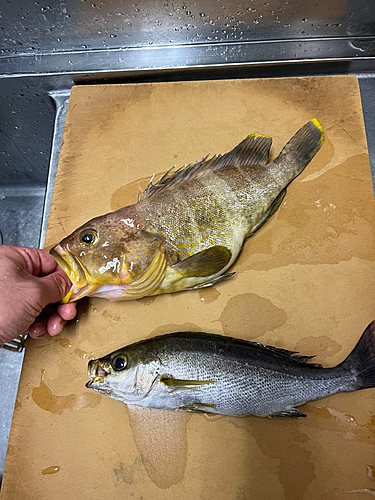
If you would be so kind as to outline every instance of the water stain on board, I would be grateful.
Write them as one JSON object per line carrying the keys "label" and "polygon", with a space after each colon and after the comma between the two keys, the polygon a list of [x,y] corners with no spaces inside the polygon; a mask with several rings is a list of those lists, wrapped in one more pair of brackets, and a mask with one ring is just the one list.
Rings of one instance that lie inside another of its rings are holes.
{"label": "water stain on board", "polygon": [[[312,457],[312,452],[309,448],[309,436],[302,431],[305,426],[313,429],[332,432],[341,439],[364,443],[371,446],[375,445],[375,436],[374,429],[375,419],[371,416],[366,425],[359,425],[353,416],[328,407],[324,407],[317,403],[308,403],[298,408],[307,415],[307,419],[290,420],[249,417],[245,418],[232,418],[228,419],[235,427],[247,430],[255,439],[261,451],[270,458],[279,460],[278,471],[279,480],[285,491],[285,497],[289,500],[298,500],[305,497],[308,486],[316,478],[315,467]],[[374,469],[367,465],[367,475],[372,474]]]}
{"label": "water stain on board", "polygon": [[137,302],[143,305],[147,306],[152,304],[155,300],[157,296],[147,296],[145,297],[142,298],[138,299],[137,298]]}
{"label": "water stain on board", "polygon": [[72,346],[69,339],[60,337],[56,337],[56,342],[59,343],[60,346],[64,348],[68,348],[72,347]]}
{"label": "water stain on board", "polygon": [[60,466],[50,466],[50,467],[43,469],[41,473],[43,474],[41,475],[46,475],[55,474],[59,472],[60,470]]}
{"label": "water stain on board", "polygon": [[134,475],[143,465],[142,457],[138,456],[130,466],[126,466],[121,462],[118,467],[113,469],[115,475],[119,482],[129,485],[133,484],[134,479]]}
{"label": "water stain on board", "polygon": [[255,439],[261,451],[268,457],[279,461],[278,468],[278,474],[279,480],[285,491],[285,497],[289,500],[299,500],[303,498],[308,487],[315,478],[315,466],[311,459],[312,452],[308,448],[309,437],[299,430],[299,423],[292,419],[278,421],[274,419],[250,417],[244,418],[234,418],[232,417],[228,420],[237,428],[243,429],[250,433]]}
{"label": "water stain on board", "polygon": [[246,243],[242,252],[234,265],[233,270],[239,272],[250,270],[268,270],[293,264],[336,264],[342,261],[348,261],[354,256],[371,262],[375,259],[371,235],[375,224],[375,213],[366,195],[361,198],[355,193],[362,193],[364,179],[362,174],[364,162],[368,163],[367,153],[353,156],[312,182],[300,182],[294,189],[292,196],[287,196],[283,204],[275,215],[263,229]]}
{"label": "water stain on board", "polygon": [[[111,209],[114,211],[137,202],[139,193],[140,191],[144,191],[151,179],[151,177],[144,177],[139,179],[117,189],[112,196],[111,201]],[[163,176],[165,172],[161,173],[156,173],[154,183]]]}
{"label": "water stain on board", "polygon": [[308,403],[302,407],[301,411],[307,414],[309,418],[308,422],[310,427],[317,429],[333,431],[336,433],[340,433],[343,438],[371,445],[375,445],[375,417],[371,416],[365,424],[359,424],[353,416],[329,407],[324,406],[320,403],[316,402],[314,403]]}
{"label": "water stain on board", "polygon": [[375,478],[375,466],[367,465],[366,463],[367,473],[368,477],[373,478]]}
{"label": "water stain on board", "polygon": [[76,348],[74,351],[74,353],[80,357],[81,359],[85,359],[89,357],[92,359],[93,359],[94,354],[93,352],[89,353],[79,348]]}
{"label": "water stain on board", "polygon": [[284,310],[277,307],[267,298],[251,293],[244,293],[232,297],[227,303],[219,319],[222,325],[224,334],[231,334],[236,330],[236,336],[247,338],[250,334],[253,339],[259,337],[282,326],[287,320],[287,316]]}
{"label": "water stain on board", "polygon": [[333,356],[342,350],[342,346],[333,340],[326,336],[320,336],[318,337],[310,336],[302,339],[297,343],[294,350],[300,353],[311,353],[311,355],[323,357],[329,357]]}
{"label": "water stain on board", "polygon": [[116,315],[111,313],[107,310],[104,310],[102,314],[103,317],[110,320],[113,323],[122,323],[123,321],[120,315]]}
{"label": "water stain on board", "polygon": [[130,425],[132,429],[135,443],[141,455],[144,467],[148,475],[155,485],[162,489],[166,489],[180,482],[184,476],[187,460],[187,425],[190,415],[183,412],[172,412],[172,411],[138,407],[133,405],[128,405],[127,408],[129,416]]}
{"label": "water stain on board", "polygon": [[150,337],[152,337],[158,335],[162,335],[175,332],[190,332],[188,331],[197,332],[202,332],[202,328],[197,325],[193,323],[187,323],[189,322],[182,324],[169,324],[160,326],[151,332]]}
{"label": "water stain on board", "polygon": [[33,387],[31,396],[35,403],[42,409],[52,413],[61,415],[64,410],[73,411],[78,411],[86,407],[97,407],[100,403],[100,399],[95,394],[87,393],[80,395],[71,394],[66,396],[58,396],[54,395],[50,388],[46,385],[43,379],[44,370],[42,370],[39,387]]}
{"label": "water stain on board", "polygon": [[215,287],[211,286],[212,287],[206,287],[200,290],[198,294],[201,301],[207,304],[211,303],[217,300],[221,294]]}

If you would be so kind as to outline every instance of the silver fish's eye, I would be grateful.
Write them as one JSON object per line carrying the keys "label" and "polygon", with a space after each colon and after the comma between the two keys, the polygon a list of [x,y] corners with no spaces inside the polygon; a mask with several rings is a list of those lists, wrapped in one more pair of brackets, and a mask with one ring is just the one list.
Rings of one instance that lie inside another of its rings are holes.
{"label": "silver fish's eye", "polygon": [[79,238],[80,242],[87,246],[93,245],[97,242],[99,237],[97,231],[94,229],[90,228],[81,232],[79,236]]}
{"label": "silver fish's eye", "polygon": [[127,357],[123,354],[119,354],[112,360],[111,364],[114,370],[117,371],[121,371],[125,369],[127,365]]}

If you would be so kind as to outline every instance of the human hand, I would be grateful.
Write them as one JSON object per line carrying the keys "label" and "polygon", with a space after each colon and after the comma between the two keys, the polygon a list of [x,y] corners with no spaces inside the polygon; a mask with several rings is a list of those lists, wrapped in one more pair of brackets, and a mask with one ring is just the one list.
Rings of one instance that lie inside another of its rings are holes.
{"label": "human hand", "polygon": [[76,314],[76,303],[62,304],[57,304],[69,291],[72,284],[64,272],[50,255],[48,251],[7,245],[1,245],[0,250],[0,346],[16,337],[20,334],[27,331],[34,338],[42,338],[60,334],[67,320],[73,319]]}

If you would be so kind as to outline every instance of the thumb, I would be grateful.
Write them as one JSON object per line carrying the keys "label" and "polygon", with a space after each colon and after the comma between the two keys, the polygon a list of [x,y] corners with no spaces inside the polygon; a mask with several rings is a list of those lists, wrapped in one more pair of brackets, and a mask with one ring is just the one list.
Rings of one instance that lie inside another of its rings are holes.
{"label": "thumb", "polygon": [[41,299],[43,303],[42,305],[43,309],[46,305],[59,302],[70,290],[72,286],[72,283],[63,270],[58,270],[44,277],[38,278],[38,281],[43,284],[42,295]]}

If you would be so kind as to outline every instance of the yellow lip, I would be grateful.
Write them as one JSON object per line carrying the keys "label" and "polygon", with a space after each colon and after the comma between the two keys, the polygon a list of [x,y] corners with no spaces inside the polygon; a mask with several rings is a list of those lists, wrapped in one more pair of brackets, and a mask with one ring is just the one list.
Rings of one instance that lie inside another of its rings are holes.
{"label": "yellow lip", "polygon": [[51,255],[68,276],[72,283],[72,287],[66,296],[61,301],[63,304],[77,300],[88,293],[82,293],[82,289],[87,289],[88,283],[85,271],[80,262],[60,245],[57,245],[49,251]]}

